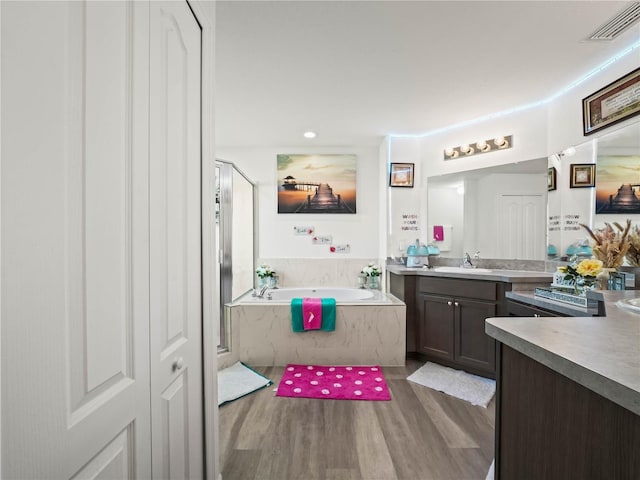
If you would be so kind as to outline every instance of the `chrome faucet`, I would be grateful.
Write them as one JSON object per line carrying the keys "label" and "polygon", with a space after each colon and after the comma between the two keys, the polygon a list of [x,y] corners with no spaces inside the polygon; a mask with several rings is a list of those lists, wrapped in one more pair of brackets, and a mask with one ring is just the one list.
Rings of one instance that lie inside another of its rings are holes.
{"label": "chrome faucet", "polygon": [[258,295],[256,296],[259,298],[264,298],[264,293],[265,295],[266,290],[270,288],[270,285],[267,284],[262,287]]}
{"label": "chrome faucet", "polygon": [[471,262],[471,258],[469,254],[470,253],[465,252],[463,259],[463,262],[462,267],[465,268],[473,268],[473,263]]}
{"label": "chrome faucet", "polygon": [[251,295],[252,297],[259,298],[264,298],[264,295],[267,289],[272,288],[277,288],[275,287],[271,287],[269,284],[262,286],[259,293],[257,289],[254,289]]}

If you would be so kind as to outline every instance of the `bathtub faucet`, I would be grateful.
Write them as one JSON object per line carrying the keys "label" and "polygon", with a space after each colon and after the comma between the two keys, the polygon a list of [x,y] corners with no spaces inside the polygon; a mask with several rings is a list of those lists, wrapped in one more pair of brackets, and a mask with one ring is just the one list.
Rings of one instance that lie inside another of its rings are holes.
{"label": "bathtub faucet", "polygon": [[264,295],[267,289],[272,288],[268,285],[264,285],[261,289],[258,295],[256,296],[259,298],[264,298]]}

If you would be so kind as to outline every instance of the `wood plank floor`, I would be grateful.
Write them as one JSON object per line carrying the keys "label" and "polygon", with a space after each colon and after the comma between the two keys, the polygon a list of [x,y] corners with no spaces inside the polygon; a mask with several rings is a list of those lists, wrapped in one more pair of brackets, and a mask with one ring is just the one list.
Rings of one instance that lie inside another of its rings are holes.
{"label": "wood plank floor", "polygon": [[274,392],[283,372],[283,367],[259,367],[255,368],[273,381],[274,385],[224,406],[220,408],[220,437],[223,480],[484,480],[494,455],[494,399],[485,409],[407,381],[406,377],[422,365],[421,361],[408,358],[406,367],[384,367],[383,371],[392,396],[391,402],[329,400],[276,397]]}

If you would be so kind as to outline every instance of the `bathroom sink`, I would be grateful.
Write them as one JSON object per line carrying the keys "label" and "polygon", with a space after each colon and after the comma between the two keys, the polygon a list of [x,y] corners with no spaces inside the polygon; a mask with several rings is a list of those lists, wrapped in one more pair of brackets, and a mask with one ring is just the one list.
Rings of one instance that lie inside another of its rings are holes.
{"label": "bathroom sink", "polygon": [[438,272],[453,273],[488,273],[493,271],[491,269],[479,268],[468,268],[458,267],[442,266],[440,267],[434,267],[434,271]]}
{"label": "bathroom sink", "polygon": [[640,298],[629,299],[619,300],[616,304],[622,308],[630,311],[637,314],[640,314]]}

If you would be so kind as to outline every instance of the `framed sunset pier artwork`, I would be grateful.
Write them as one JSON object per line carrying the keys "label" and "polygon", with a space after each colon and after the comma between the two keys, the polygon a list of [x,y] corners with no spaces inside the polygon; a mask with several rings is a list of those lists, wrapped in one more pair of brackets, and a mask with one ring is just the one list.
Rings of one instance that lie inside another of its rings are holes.
{"label": "framed sunset pier artwork", "polygon": [[348,154],[277,154],[277,163],[278,213],[347,214],[356,214],[356,155]]}
{"label": "framed sunset pier artwork", "polygon": [[640,214],[640,155],[598,155],[596,169],[596,214]]}

